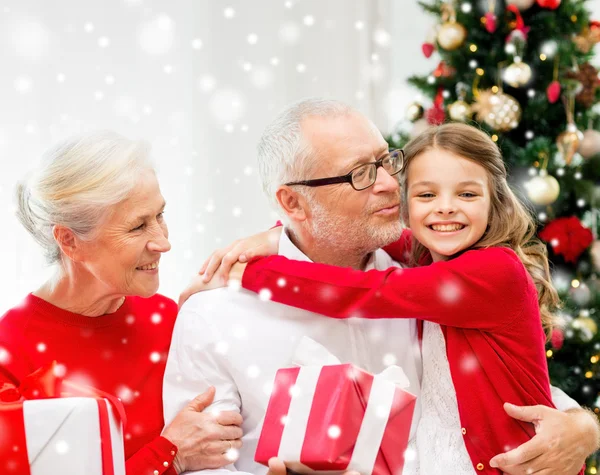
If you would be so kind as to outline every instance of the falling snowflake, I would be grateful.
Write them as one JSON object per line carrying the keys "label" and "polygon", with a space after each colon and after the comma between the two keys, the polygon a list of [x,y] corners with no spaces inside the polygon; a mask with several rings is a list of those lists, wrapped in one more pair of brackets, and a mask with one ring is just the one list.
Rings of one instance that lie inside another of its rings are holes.
{"label": "falling snowflake", "polygon": [[42,353],[46,351],[47,347],[45,343],[41,342],[37,344],[36,348],[38,352]]}
{"label": "falling snowflake", "polygon": [[328,435],[331,439],[335,439],[339,438],[341,434],[341,430],[339,426],[335,425],[331,425],[328,429],[327,433]]}
{"label": "falling snowflake", "polygon": [[14,86],[17,92],[24,94],[30,92],[32,88],[33,84],[33,80],[28,76],[18,76],[14,82]]}
{"label": "falling snowflake", "polygon": [[314,17],[311,15],[306,15],[303,19],[303,21],[304,25],[309,26],[309,27],[314,25],[315,21]]}
{"label": "falling snowflake", "polygon": [[134,394],[132,390],[127,386],[126,385],[122,385],[118,387],[117,388],[115,392],[115,393],[118,398],[120,398],[123,403],[127,404],[131,403],[134,399]]}
{"label": "falling snowflake", "polygon": [[281,27],[279,31],[279,36],[282,42],[289,44],[294,44],[298,42],[300,35],[300,28],[296,23],[292,22],[285,22]]}
{"label": "falling snowflake", "polygon": [[263,391],[265,395],[270,396],[273,392],[275,388],[275,386],[273,382],[268,382],[263,385]]}
{"label": "falling snowflake", "polygon": [[153,313],[151,317],[151,322],[154,324],[158,324],[162,321],[162,317],[160,313]]}
{"label": "falling snowflake", "polygon": [[234,8],[230,7],[228,7],[224,9],[224,14],[225,18],[230,19],[234,17],[236,13]]}
{"label": "falling snowflake", "polygon": [[56,442],[55,446],[55,450],[57,454],[62,455],[67,454],[69,451],[69,445],[66,441],[62,440],[60,440]]}
{"label": "falling snowflake", "polygon": [[158,363],[160,360],[160,354],[157,352],[152,352],[150,355],[150,361],[154,363]]}
{"label": "falling snowflake", "polygon": [[384,355],[383,360],[383,364],[386,366],[391,366],[396,364],[397,362],[397,358],[394,354],[390,353],[388,353]]}
{"label": "falling snowflake", "polygon": [[110,44],[110,40],[108,37],[104,36],[98,39],[98,45],[102,48],[107,48]]}
{"label": "falling snowflake", "polygon": [[260,374],[260,370],[258,366],[256,365],[252,365],[247,368],[247,376],[252,379],[257,378]]}
{"label": "falling snowflake", "polygon": [[140,48],[146,53],[150,55],[162,55],[168,52],[172,47],[174,39],[174,22],[169,16],[163,13],[158,15],[150,21],[143,24],[139,30],[138,35],[138,40]]}
{"label": "falling snowflake", "polygon": [[219,354],[224,355],[228,352],[229,348],[229,344],[225,341],[220,341],[216,343],[215,348],[215,352]]}
{"label": "falling snowflake", "polygon": [[238,450],[232,447],[228,450],[225,454],[226,459],[231,462],[234,462],[238,460],[240,455]]}
{"label": "falling snowflake", "polygon": [[455,303],[461,296],[461,292],[459,287],[456,283],[450,282],[444,282],[441,286],[439,290],[440,294],[440,298],[447,303]]}
{"label": "falling snowflake", "polygon": [[265,288],[260,290],[258,296],[259,294],[259,299],[263,301],[270,301],[272,297],[272,292],[268,289]]}
{"label": "falling snowflake", "polygon": [[5,365],[9,363],[11,359],[10,354],[5,348],[1,347],[0,348],[0,364],[5,364]]}

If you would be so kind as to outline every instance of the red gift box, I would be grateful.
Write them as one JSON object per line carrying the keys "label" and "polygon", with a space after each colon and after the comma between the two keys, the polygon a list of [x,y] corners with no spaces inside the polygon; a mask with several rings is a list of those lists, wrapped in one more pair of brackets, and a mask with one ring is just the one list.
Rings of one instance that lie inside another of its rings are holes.
{"label": "red gift box", "polygon": [[404,464],[404,453],[406,449],[416,400],[415,396],[404,390],[394,382],[398,377],[407,379],[399,367],[391,367],[383,373],[375,376],[350,364],[307,366],[281,369],[277,372],[273,391],[268,405],[262,430],[255,456],[256,462],[266,465],[271,457],[277,457],[283,460],[288,468],[299,473],[325,472],[329,473],[350,470],[357,470],[363,475],[401,475]]}
{"label": "red gift box", "polygon": [[0,390],[0,473],[13,473],[23,475],[51,475],[59,473],[84,473],[88,475],[125,475],[124,451],[122,435],[122,424],[124,420],[124,408],[118,399],[94,389],[76,386],[55,377],[55,362],[25,378],[19,388],[6,384]]}

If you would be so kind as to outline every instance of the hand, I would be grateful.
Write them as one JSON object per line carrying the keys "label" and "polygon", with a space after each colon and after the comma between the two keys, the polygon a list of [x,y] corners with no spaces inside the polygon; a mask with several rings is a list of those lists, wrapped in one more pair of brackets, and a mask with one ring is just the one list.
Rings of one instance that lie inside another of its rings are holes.
{"label": "hand", "polygon": [[531,440],[512,450],[503,454],[497,455],[490,460],[490,466],[500,468],[505,474],[512,475],[536,474],[541,475],[576,475],[582,468],[586,458],[595,450],[598,438],[598,429],[595,422],[586,411],[580,409],[571,411],[563,412],[541,405],[520,407],[505,403],[504,408],[508,415],[516,419],[534,424],[536,434]]}
{"label": "hand", "polygon": [[[268,465],[269,469],[266,475],[285,475],[288,473],[296,473],[288,470],[283,461],[275,457],[273,457],[268,461]],[[353,471],[347,471],[341,475],[360,475],[359,472]]]}
{"label": "hand", "polygon": [[199,292],[224,287],[228,285],[235,285],[240,286],[247,263],[236,262],[231,268],[229,275],[222,277],[216,276],[206,283],[202,275],[195,276],[190,283],[179,296],[178,306],[180,309],[187,299],[192,295]]}
{"label": "hand", "polygon": [[229,274],[232,267],[236,262],[246,263],[253,258],[257,257],[273,255],[278,253],[279,241],[283,227],[277,226],[267,231],[236,241],[227,247],[216,251],[204,262],[199,272],[203,277],[204,282],[209,282],[216,273],[218,276],[225,277]]}
{"label": "hand", "polygon": [[242,418],[239,413],[232,411],[224,411],[219,413],[203,412],[213,401],[216,388],[212,387],[198,396],[187,405],[164,430],[162,435],[179,448],[174,461],[174,466],[178,474],[190,470],[214,469],[220,468],[235,461],[236,452],[229,449],[239,450],[242,445],[241,439],[242,435]]}

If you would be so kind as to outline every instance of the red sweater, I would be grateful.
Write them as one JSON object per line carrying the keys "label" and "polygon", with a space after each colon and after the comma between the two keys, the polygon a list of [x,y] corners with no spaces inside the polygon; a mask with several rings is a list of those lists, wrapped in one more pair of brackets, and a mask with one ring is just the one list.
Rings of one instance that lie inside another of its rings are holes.
{"label": "red sweater", "polygon": [[127,475],[148,475],[154,473],[173,475],[177,473],[172,464],[177,448],[160,434],[164,425],[162,411],[162,382],[172,331],[177,313],[177,305],[171,300],[158,294],[150,298],[127,297],[123,305],[113,314],[92,318],[63,310],[29,293],[22,304],[8,311],[0,320],[0,386],[5,382],[19,383],[20,379],[53,360],[66,367],[66,379],[85,384],[115,395],[123,400],[127,417],[127,426],[123,429]]}
{"label": "red sweater", "polygon": [[[542,327],[535,285],[515,253],[510,249],[499,247],[468,251],[455,259],[409,269],[391,268],[385,271],[372,270],[365,272],[321,264],[293,261],[280,256],[258,259],[248,264],[243,276],[243,287],[256,292],[268,287],[274,301],[337,318],[416,318],[440,324],[445,336],[451,375],[456,391],[464,441],[474,467],[478,472],[496,474],[502,472],[489,466],[489,459],[529,440],[535,433],[533,426],[509,417],[503,409],[504,401],[519,405],[545,405],[553,408],[545,352],[545,337]],[[406,240],[404,235],[399,242],[385,249],[393,256],[405,261]],[[282,275],[287,280],[284,288],[276,284]]]}

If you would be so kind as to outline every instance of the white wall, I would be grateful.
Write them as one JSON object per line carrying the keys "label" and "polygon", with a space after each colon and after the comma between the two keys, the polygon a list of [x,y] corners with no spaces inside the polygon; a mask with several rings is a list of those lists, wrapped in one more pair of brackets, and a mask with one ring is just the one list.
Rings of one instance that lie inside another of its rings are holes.
{"label": "white wall", "polygon": [[167,206],[173,249],[161,262],[161,292],[174,298],[210,251],[244,234],[255,232],[273,223],[255,171],[255,145],[263,129],[283,106],[301,98],[315,95],[335,97],[353,104],[383,124],[377,107],[389,81],[388,0],[170,0],[53,0],[5,0],[0,7],[0,215],[2,223],[0,254],[4,269],[0,277],[0,310],[10,307],[47,278],[50,271],[43,263],[41,253],[14,217],[13,191],[16,181],[35,165],[38,157],[51,143],[74,132],[102,128],[114,129],[129,136],[151,141]]}

